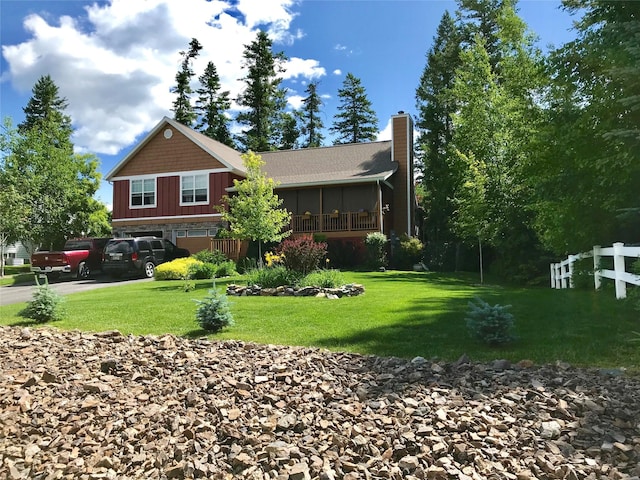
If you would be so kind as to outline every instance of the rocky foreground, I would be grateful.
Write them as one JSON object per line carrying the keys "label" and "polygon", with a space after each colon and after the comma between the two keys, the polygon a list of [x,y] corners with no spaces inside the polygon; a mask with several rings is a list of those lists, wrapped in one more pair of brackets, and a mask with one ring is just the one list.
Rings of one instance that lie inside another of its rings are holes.
{"label": "rocky foreground", "polygon": [[564,365],[538,367],[525,362],[513,366],[501,360],[488,364],[468,363],[464,358],[454,364],[327,352],[314,349],[150,336],[124,336],[116,332],[92,333],[0,327],[0,478],[71,479],[206,478],[293,479],[558,479],[637,478],[640,474],[640,380],[610,372],[577,369]]}

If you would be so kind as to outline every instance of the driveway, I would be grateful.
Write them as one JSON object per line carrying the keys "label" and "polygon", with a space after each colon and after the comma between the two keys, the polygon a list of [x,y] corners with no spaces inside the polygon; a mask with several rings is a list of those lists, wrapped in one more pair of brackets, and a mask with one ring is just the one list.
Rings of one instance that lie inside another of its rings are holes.
{"label": "driveway", "polygon": [[[153,279],[115,279],[105,276],[99,276],[93,279],[81,280],[64,280],[52,282],[49,285],[57,292],[63,295],[112,286],[148,281],[153,281]],[[28,301],[33,298],[33,291],[37,286],[29,284],[5,286],[0,287],[0,306]]]}

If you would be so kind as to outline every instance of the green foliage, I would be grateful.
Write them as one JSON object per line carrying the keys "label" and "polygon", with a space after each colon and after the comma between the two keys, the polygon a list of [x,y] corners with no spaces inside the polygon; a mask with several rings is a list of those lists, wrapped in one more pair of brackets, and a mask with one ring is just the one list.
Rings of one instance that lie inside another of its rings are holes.
{"label": "green foliage", "polygon": [[386,249],[387,239],[386,235],[380,232],[368,233],[365,240],[365,244],[367,251],[369,264],[374,268],[386,266],[387,262]]}
{"label": "green foliage", "polygon": [[231,276],[237,273],[236,265],[232,260],[227,260],[227,261],[220,263],[215,264],[215,277],[220,278],[224,277]]}
{"label": "green foliage", "polygon": [[197,89],[198,98],[196,101],[195,111],[200,115],[200,120],[196,127],[201,132],[205,135],[233,148],[235,147],[229,127],[229,120],[225,113],[231,107],[230,95],[229,91],[221,91],[221,85],[220,78],[214,63],[210,61],[207,65],[203,74],[199,78],[201,88]]}
{"label": "green foliage", "polygon": [[217,265],[212,263],[206,263],[198,261],[193,263],[188,266],[187,277],[185,278],[197,280],[204,279],[210,279],[216,276],[217,269]]}
{"label": "green foliage", "polygon": [[573,267],[572,282],[574,288],[585,290],[594,290],[594,271],[593,258],[584,258],[574,262]]}
{"label": "green foliage", "polygon": [[191,257],[186,258],[180,258],[161,264],[156,267],[154,276],[155,280],[177,280],[182,279],[182,280],[190,278],[190,273],[192,268],[200,268],[195,266],[203,263]]}
{"label": "green foliage", "polygon": [[283,52],[274,53],[272,49],[273,43],[266,32],[261,30],[257,34],[256,39],[245,47],[243,54],[243,70],[247,75],[241,79],[247,85],[237,98],[237,102],[242,108],[236,119],[237,123],[243,127],[243,132],[237,139],[242,150],[255,152],[275,150],[278,146],[278,142],[281,132],[276,131],[282,126],[281,117],[286,105],[285,93],[280,85],[283,79],[280,75],[284,70],[283,64],[287,59]]}
{"label": "green foliage", "polygon": [[258,259],[250,257],[246,257],[241,259],[240,259],[237,265],[237,269],[240,274],[244,274],[250,271],[254,270],[258,268]]}
{"label": "green foliage", "polygon": [[306,138],[302,143],[303,148],[321,147],[324,139],[322,132],[324,126],[322,120],[320,109],[322,105],[322,100],[317,91],[318,81],[311,81],[304,92],[308,95],[302,101],[302,105],[300,114],[301,118],[301,129],[300,133]]}
{"label": "green foliage", "polygon": [[339,270],[335,269],[321,269],[312,272],[303,277],[299,282],[299,286],[315,286],[323,288],[336,288],[346,284],[343,273]]}
{"label": "green foliage", "polygon": [[282,265],[277,265],[272,267],[258,268],[248,271],[244,274],[247,285],[258,285],[264,288],[275,288],[281,286],[293,286],[298,285],[301,277],[300,273],[289,269]]}
{"label": "green foliage", "polygon": [[414,265],[422,261],[423,257],[423,251],[424,247],[420,239],[403,234],[400,238],[400,241],[397,249],[394,253],[394,259],[395,268],[406,270],[412,269]]}
{"label": "green foliage", "polygon": [[366,91],[359,78],[355,77],[352,73],[348,73],[345,78],[342,88],[338,90],[338,96],[341,102],[338,107],[338,112],[334,117],[334,125],[330,128],[330,132],[337,134],[333,145],[366,142],[375,140],[378,132],[378,119],[370,101],[367,96]]}
{"label": "green foliage", "polygon": [[191,85],[191,79],[195,75],[191,67],[193,60],[199,56],[199,52],[203,47],[196,38],[192,38],[189,44],[189,50],[180,52],[182,58],[181,67],[176,76],[176,86],[171,89],[171,92],[176,94],[176,99],[173,104],[174,119],[180,123],[190,127],[193,123],[197,116],[191,103],[190,97],[193,92]]}
{"label": "green foliage", "polygon": [[222,263],[227,261],[228,259],[225,254],[218,250],[211,251],[206,249],[193,254],[192,253],[192,257],[204,263],[208,263],[217,264]]}
{"label": "green foliage", "polygon": [[34,293],[33,300],[28,303],[26,308],[20,312],[21,316],[32,319],[37,323],[45,323],[51,321],[61,320],[65,314],[62,306],[63,298],[49,286],[47,281],[43,284],[38,284]]}
{"label": "green foliage", "polygon": [[233,316],[231,312],[227,296],[219,293],[215,287],[210,289],[208,295],[202,300],[195,300],[198,305],[196,313],[196,320],[202,329],[211,332],[217,332],[226,327],[234,325]]}
{"label": "green foliage", "polygon": [[491,346],[502,345],[512,342],[515,338],[512,333],[514,322],[514,318],[512,314],[507,311],[511,306],[495,305],[491,306],[480,298],[476,298],[476,303],[468,302],[469,309],[465,318],[468,329],[473,338]]}
{"label": "green foliage", "polygon": [[312,236],[307,235],[284,240],[277,249],[278,254],[282,256],[283,265],[290,270],[297,272],[303,275],[313,271],[319,267],[321,262],[327,256],[327,244],[324,242],[318,242],[314,241]]}
{"label": "green foliage", "polygon": [[288,236],[292,231],[284,229],[290,223],[291,215],[285,208],[281,208],[282,200],[273,192],[277,184],[272,178],[267,178],[260,169],[264,164],[260,156],[250,151],[242,156],[244,165],[246,169],[246,178],[242,180],[234,180],[236,194],[232,196],[224,195],[221,201],[229,207],[217,206],[224,220],[230,223],[231,234],[233,238],[259,240],[259,257],[262,258],[261,243],[279,241]]}

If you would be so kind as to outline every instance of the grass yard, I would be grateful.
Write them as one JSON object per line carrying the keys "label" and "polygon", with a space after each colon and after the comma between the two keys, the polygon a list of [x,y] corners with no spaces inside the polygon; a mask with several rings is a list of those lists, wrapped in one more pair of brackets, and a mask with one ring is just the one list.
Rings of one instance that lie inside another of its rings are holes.
{"label": "grass yard", "polygon": [[[368,273],[344,272],[348,281],[365,284],[366,292],[363,296],[331,300],[320,298],[275,297],[229,297],[236,325],[210,337],[266,343],[312,346],[370,354],[410,357],[417,356],[453,361],[465,353],[473,360],[489,360],[503,358],[513,361],[529,359],[537,363],[562,361],[581,366],[625,367],[635,371],[640,370],[640,342],[632,342],[632,331],[640,331],[640,319],[628,302],[615,300],[615,295],[609,291],[554,290],[549,288],[518,288],[496,285],[478,286],[476,277],[471,275],[389,271]],[[195,322],[196,299],[203,299],[211,285],[211,281],[196,281],[196,290],[184,293],[181,281],[156,282],[111,287],[70,295],[65,298],[66,319],[50,324],[58,328],[97,331],[116,329],[125,334],[171,334],[193,337],[207,335]],[[518,340],[508,348],[491,348],[473,341],[468,335],[464,318],[470,300],[477,296],[492,304],[512,305]],[[22,326],[33,325],[17,315],[25,304],[0,307],[0,324]],[[240,277],[216,282],[222,292],[229,282],[241,283]]]}

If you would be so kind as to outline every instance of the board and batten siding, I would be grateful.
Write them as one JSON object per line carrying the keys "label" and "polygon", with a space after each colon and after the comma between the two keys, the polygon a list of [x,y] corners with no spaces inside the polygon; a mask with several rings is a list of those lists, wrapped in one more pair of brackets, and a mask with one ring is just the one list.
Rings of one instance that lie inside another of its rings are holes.
{"label": "board and batten siding", "polygon": [[195,215],[208,215],[219,212],[213,207],[220,205],[221,197],[227,193],[225,189],[233,184],[231,172],[209,173],[209,203],[205,205],[180,206],[180,177],[176,175],[166,176],[158,176],[156,183],[156,207],[148,208],[129,208],[130,200],[130,181],[126,179],[114,181],[113,186],[114,209],[112,215],[113,220],[119,220],[131,218],[158,217]]}
{"label": "board and batten siding", "polygon": [[393,228],[397,235],[404,233],[412,236],[415,222],[414,202],[413,165],[413,124],[410,115],[400,113],[392,117],[392,159],[398,163],[398,168],[393,180],[393,208],[394,212],[393,217],[394,224]]}

